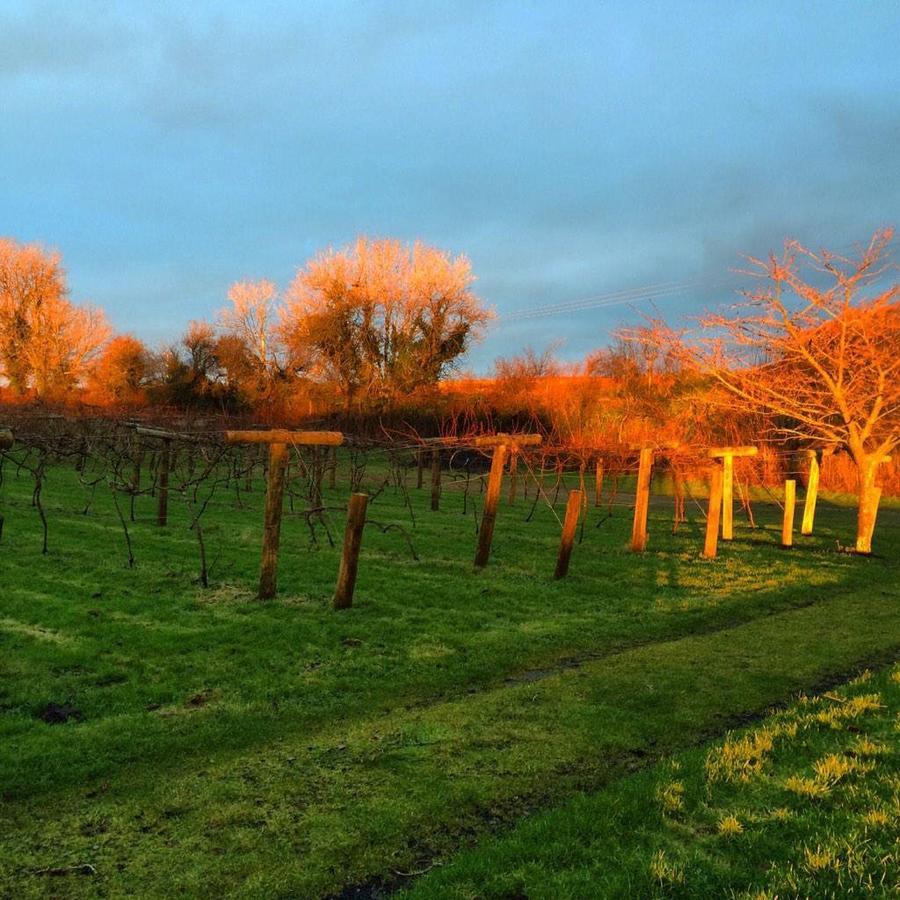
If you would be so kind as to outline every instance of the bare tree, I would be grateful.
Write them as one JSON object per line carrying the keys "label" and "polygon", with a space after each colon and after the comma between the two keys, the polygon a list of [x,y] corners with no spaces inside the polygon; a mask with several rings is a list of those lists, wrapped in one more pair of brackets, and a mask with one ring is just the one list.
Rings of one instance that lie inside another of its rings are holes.
{"label": "bare tree", "polygon": [[816,253],[794,241],[787,242],[782,256],[761,260],[751,258],[752,274],[766,281],[765,286],[746,292],[744,301],[728,312],[706,315],[707,341],[693,355],[703,371],[713,377],[730,404],[769,415],[780,435],[795,438],[813,446],[847,449],[856,463],[859,479],[858,551],[869,552],[877,502],[875,483],[878,464],[897,446],[900,427],[900,327],[899,284],[890,278],[894,268],[886,258],[893,231],[885,228],[876,233],[855,259],[824,251]]}

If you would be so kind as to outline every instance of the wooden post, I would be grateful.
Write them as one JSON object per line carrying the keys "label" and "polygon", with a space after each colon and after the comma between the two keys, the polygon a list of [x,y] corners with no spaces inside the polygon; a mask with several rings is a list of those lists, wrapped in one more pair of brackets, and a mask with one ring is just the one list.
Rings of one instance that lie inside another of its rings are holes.
{"label": "wooden post", "polygon": [[636,496],[631,545],[632,552],[641,552],[645,549],[647,541],[647,525],[653,458],[653,448],[645,447],[640,450],[639,468],[637,479]]}
{"label": "wooden post", "polygon": [[421,489],[423,486],[424,458],[424,451],[420,449],[416,451],[417,475],[417,488]]}
{"label": "wooden post", "polygon": [[490,556],[495,521],[502,484],[503,471],[507,453],[510,447],[516,452],[520,447],[540,445],[542,438],[538,434],[524,434],[518,435],[499,433],[495,435],[476,437],[473,443],[477,447],[494,447],[490,471],[485,492],[483,512],[474,564],[476,568],[482,568],[486,566]]}
{"label": "wooden post", "polygon": [[584,501],[584,493],[580,490],[573,490],[568,494],[566,510],[554,579],[564,578],[567,574],[576,530],[582,505]]}
{"label": "wooden post", "polygon": [[225,431],[225,441],[232,444],[241,443],[269,444],[269,450],[264,520],[264,529],[260,568],[259,599],[266,600],[275,596],[277,585],[277,571],[284,489],[287,463],[287,445],[338,446],[344,440],[341,432],[297,432],[281,429],[267,431]]}
{"label": "wooden post", "polygon": [[595,465],[595,507],[600,507],[602,504],[602,494],[604,471],[604,467],[602,459],[598,458]]}
{"label": "wooden post", "polygon": [[334,609],[351,608],[356,580],[363,529],[365,524],[368,495],[354,492],[350,498],[341,559],[336,588],[333,599]]}
{"label": "wooden post", "polygon": [[809,535],[813,534],[814,521],[819,481],[821,451],[809,450],[807,454],[809,461],[809,468],[801,529],[801,535]]}
{"label": "wooden post", "polygon": [[4,427],[5,428],[0,428],[0,449],[9,449],[13,446],[14,440],[14,436],[12,430]]}
{"label": "wooden post", "polygon": [[514,505],[517,495],[517,470],[518,454],[514,450],[510,455],[509,462],[509,486],[508,503],[510,506]]}
{"label": "wooden post", "polygon": [[497,505],[501,489],[504,465],[507,453],[507,448],[506,444],[499,444],[494,451],[484,501],[484,505],[474,565],[479,568],[486,566],[489,559],[496,516]]}
{"label": "wooden post", "polygon": [[710,484],[705,539],[703,557],[711,559],[717,556],[717,548],[722,496],[723,468],[715,464],[710,471]]}
{"label": "wooden post", "polygon": [[440,506],[441,486],[441,460],[440,449],[436,447],[432,450],[431,467],[432,472],[431,491],[431,511],[438,511]]}
{"label": "wooden post", "polygon": [[792,479],[785,480],[784,501],[784,510],[781,545],[785,548],[792,548],[793,540],[794,516],[795,511],[796,491],[796,481]]}
{"label": "wooden post", "polygon": [[287,451],[285,443],[271,443],[269,447],[269,454],[264,517],[264,531],[260,570],[259,600],[272,599],[276,593],[278,560],[287,457]]}
{"label": "wooden post", "polygon": [[157,525],[163,527],[167,526],[168,492],[171,457],[171,446],[172,442],[170,438],[164,438],[159,465],[157,488],[158,488]]}
{"label": "wooden post", "polygon": [[722,514],[721,519],[723,540],[733,540],[733,461],[736,456],[742,457],[755,456],[759,449],[754,446],[728,447],[711,448],[708,452],[709,457],[722,459],[723,476],[722,499]]}

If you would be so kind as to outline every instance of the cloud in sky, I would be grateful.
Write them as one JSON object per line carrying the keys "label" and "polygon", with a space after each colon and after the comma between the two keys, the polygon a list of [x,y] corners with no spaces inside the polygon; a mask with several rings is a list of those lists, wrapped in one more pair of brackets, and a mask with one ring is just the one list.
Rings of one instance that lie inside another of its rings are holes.
{"label": "cloud in sky", "polygon": [[[481,295],[501,313],[662,281],[720,280],[742,252],[764,253],[789,236],[842,247],[897,219],[900,208],[900,10],[894,2],[785,4],[460,2],[251,4],[9,3],[0,2],[0,166],[0,232],[58,247],[64,256],[74,297],[102,303],[117,326],[154,340],[177,334],[189,318],[212,315],[234,279],[268,276],[284,284],[313,252],[363,233],[422,239],[471,256]],[[602,343],[629,308],[611,308],[497,327],[470,362],[482,370],[497,355],[561,336],[571,357]],[[723,298],[713,288],[658,301],[661,310],[684,313]]]}

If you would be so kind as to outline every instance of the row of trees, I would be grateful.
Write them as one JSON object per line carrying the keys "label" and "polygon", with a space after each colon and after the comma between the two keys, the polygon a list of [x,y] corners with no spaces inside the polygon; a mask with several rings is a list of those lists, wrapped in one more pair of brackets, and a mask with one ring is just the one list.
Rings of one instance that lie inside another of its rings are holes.
{"label": "row of trees", "polygon": [[81,387],[88,402],[122,408],[149,404],[255,410],[269,418],[286,414],[299,398],[319,397],[346,410],[384,408],[401,398],[432,388],[450,373],[492,316],[471,290],[474,278],[468,260],[420,243],[406,245],[398,241],[359,239],[352,247],[324,252],[308,262],[282,294],[271,281],[237,282],[229,289],[228,304],[213,322],[192,321],[180,340],[154,353],[131,334],[112,337],[101,311],[69,302],[59,255],[7,239],[0,242],[0,369],[13,396],[57,401]]}
{"label": "row of trees", "polygon": [[857,468],[862,508],[871,503],[878,470],[900,440],[900,290],[887,254],[894,233],[882,229],[853,257],[813,251],[789,241],[782,254],[748,262],[760,286],[747,291],[740,303],[702,319],[694,329],[677,329],[656,318],[617,333],[613,345],[564,370],[547,351],[498,361],[491,380],[447,383],[447,377],[491,318],[471,289],[473,278],[468,261],[424,245],[360,239],[350,248],[322,253],[307,263],[282,294],[270,281],[236,283],[215,322],[192,322],[179,342],[154,354],[132,335],[112,337],[101,312],[69,302],[59,257],[34,246],[0,240],[0,367],[13,395],[68,396],[79,386],[89,401],[122,408],[153,404],[191,408],[249,409],[268,421],[318,412],[385,412],[436,420],[448,415],[482,421],[541,419],[558,441],[583,450],[650,440],[689,447],[768,440],[786,448],[849,452]]}

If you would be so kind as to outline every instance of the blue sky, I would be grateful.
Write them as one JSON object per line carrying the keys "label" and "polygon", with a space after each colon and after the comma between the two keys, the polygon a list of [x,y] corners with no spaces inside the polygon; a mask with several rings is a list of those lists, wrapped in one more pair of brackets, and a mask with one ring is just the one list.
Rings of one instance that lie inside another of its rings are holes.
{"label": "blue sky", "polygon": [[900,8],[898,2],[741,3],[561,2],[45,3],[0,1],[0,233],[56,247],[63,253],[73,299],[104,305],[115,326],[155,343],[178,334],[190,318],[214,315],[233,280],[266,276],[284,286],[310,254],[362,234],[424,240],[471,257],[479,293],[502,317],[468,363],[483,372],[498,355],[560,339],[562,355],[573,359],[606,342],[611,329],[649,307],[647,300],[504,324],[504,314],[661,282],[698,282],[695,288],[655,300],[659,311],[676,317],[729,298],[728,288],[716,287],[745,252],[763,254],[790,235],[820,246],[843,247],[900,218]]}

